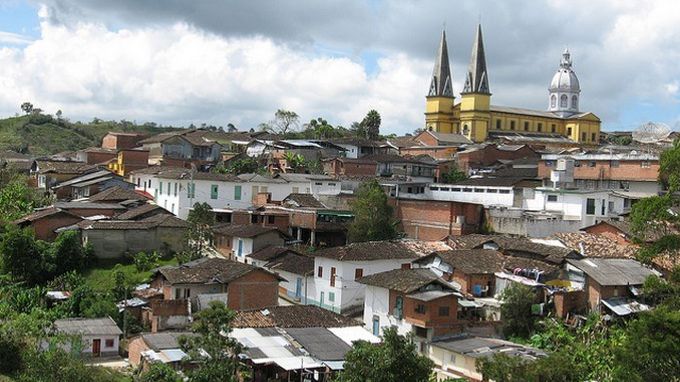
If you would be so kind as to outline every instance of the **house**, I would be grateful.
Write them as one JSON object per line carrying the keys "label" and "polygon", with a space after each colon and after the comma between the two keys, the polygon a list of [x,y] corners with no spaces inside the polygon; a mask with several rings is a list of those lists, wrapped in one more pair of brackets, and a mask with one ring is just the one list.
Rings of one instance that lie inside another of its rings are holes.
{"label": "house", "polygon": [[287,236],[277,229],[272,227],[265,227],[257,225],[239,225],[226,223],[213,227],[214,238],[213,239],[215,247],[222,255],[235,261],[247,263],[249,254],[268,246],[282,246]]}
{"label": "house", "polygon": [[437,380],[452,379],[463,379],[469,381],[482,381],[486,378],[477,370],[477,363],[479,359],[492,357],[498,354],[502,354],[513,357],[518,357],[525,361],[534,361],[547,355],[544,351],[524,345],[500,339],[475,336],[467,334],[448,336],[434,340],[429,347],[428,357],[434,362],[435,366],[434,370]]}
{"label": "house", "polygon": [[648,310],[649,306],[636,301],[635,297],[639,296],[641,288],[648,276],[660,276],[660,273],[646,267],[637,261],[632,259],[600,258],[587,258],[579,260],[569,258],[565,267],[568,279],[572,288],[582,290],[585,295],[586,311],[610,312],[618,316],[624,316],[641,311]]}
{"label": "house", "polygon": [[265,155],[272,159],[276,163],[276,167],[284,171],[288,166],[285,159],[287,153],[301,156],[310,161],[333,157],[341,156],[345,151],[345,149],[329,141],[323,140],[309,140],[295,139],[273,140],[262,139],[258,138],[248,143],[246,150],[247,156],[254,157]]}
{"label": "house", "polygon": [[[621,245],[629,245],[634,243],[634,239],[636,236],[629,221],[623,220],[602,220],[595,224],[581,229],[583,231],[590,234],[599,234],[607,237]],[[645,238],[645,241],[652,242],[661,237],[651,237]]]}
{"label": "house", "polygon": [[327,248],[319,250],[314,253],[315,285],[315,296],[308,295],[308,303],[315,304],[333,311],[343,313],[363,308],[365,286],[356,281],[361,278],[372,274],[400,268],[410,268],[412,260],[416,259],[420,254],[406,241],[394,240],[396,241],[377,241],[354,243],[343,246]]}
{"label": "house", "polygon": [[105,318],[77,318],[59,319],[53,322],[53,331],[59,334],[79,336],[81,341],[71,340],[65,344],[67,350],[74,351],[78,351],[84,356],[88,357],[113,356],[117,356],[119,352],[119,339],[123,332],[109,316]]}
{"label": "house", "polygon": [[271,210],[280,210],[289,213],[289,227],[291,236],[304,243],[310,243],[311,245],[334,246],[347,244],[347,229],[354,216],[352,212],[347,209],[341,209],[331,208],[327,206],[316,197],[308,194],[289,194],[282,202],[280,207],[270,207]]}
{"label": "house", "polygon": [[70,226],[81,221],[82,217],[68,211],[51,206],[43,209],[39,209],[11,223],[21,228],[31,227],[35,233],[35,237],[40,240],[49,241],[53,241],[57,236],[56,230],[60,228]]}
{"label": "house", "polygon": [[59,183],[69,180],[78,176],[93,172],[98,170],[97,166],[74,161],[43,159],[35,159],[31,166],[30,172],[36,183],[37,187],[42,189],[47,190]]}
{"label": "house", "polygon": [[288,248],[275,246],[271,246],[263,248],[248,255],[249,260],[252,264],[266,269],[277,274],[287,281],[281,281],[279,288],[279,294],[285,298],[307,305],[312,301],[307,297],[316,295],[314,276],[314,260],[313,256],[300,253]]}
{"label": "house", "polygon": [[369,159],[359,158],[351,158],[337,157],[335,158],[327,159],[322,161],[324,169],[324,173],[335,177],[342,176],[374,176],[377,171],[377,162]]}
{"label": "house", "polygon": [[462,146],[470,145],[473,142],[461,134],[441,133],[427,129],[421,132],[407,141],[402,141],[402,147],[399,147],[399,154],[412,156],[423,155],[428,155],[436,159],[452,159]]}
{"label": "house", "polygon": [[79,231],[84,244],[90,244],[97,258],[118,258],[128,254],[135,254],[139,252],[152,252],[156,251],[169,252],[180,252],[185,249],[186,245],[185,233],[188,227],[188,223],[171,215],[160,214],[141,220],[84,220],[71,227],[67,227],[63,229],[74,229]]}
{"label": "house", "polygon": [[153,203],[146,203],[135,207],[133,207],[120,214],[115,216],[115,220],[142,220],[158,215],[172,215],[172,213],[157,205]]}
{"label": "house", "polygon": [[383,177],[395,177],[406,180],[415,181],[431,182],[435,179],[437,166],[436,162],[429,156],[420,159],[411,157],[402,157],[398,155],[390,154],[375,154],[364,157],[365,160],[371,160],[377,162],[377,170],[376,175]]}
{"label": "house", "polygon": [[248,208],[251,204],[251,198],[248,189],[242,180],[234,176],[216,173],[200,172],[178,167],[154,166],[131,172],[130,181],[136,185],[136,190],[151,194],[157,204],[182,219],[186,219],[195,203],[207,203],[215,210],[227,208]]}
{"label": "house", "polygon": [[97,203],[112,203],[135,202],[145,203],[150,200],[149,195],[137,191],[132,188],[114,186],[91,195],[87,199],[88,202]]}
{"label": "house", "polygon": [[395,269],[362,277],[357,281],[366,286],[363,316],[365,328],[377,336],[381,335],[386,327],[396,326],[399,333],[405,335],[410,333],[414,335],[420,351],[424,350],[424,343],[439,335],[460,331],[462,326],[459,320],[459,312],[458,299],[463,297],[458,291],[458,284],[446,282],[430,269],[419,268],[417,269]]}
{"label": "house", "polygon": [[54,207],[67,211],[82,217],[95,217],[99,218],[104,217],[112,217],[126,210],[127,208],[121,204],[117,203],[99,202],[91,202],[83,200],[77,201],[58,201],[53,204]]}
{"label": "house", "polygon": [[457,168],[467,174],[473,174],[485,169],[501,161],[507,161],[530,158],[538,159],[540,155],[528,145],[520,144],[516,145],[500,144],[482,144],[480,145],[472,145],[456,153],[455,157]]}
{"label": "house", "polygon": [[341,191],[341,184],[335,178],[325,175],[301,174],[289,173],[282,173],[273,175],[242,174],[237,177],[246,182],[251,189],[251,195],[253,202],[259,193],[269,193],[272,201],[282,201],[287,195],[300,193],[307,194],[312,194],[316,196],[323,195],[338,195]]}
{"label": "house", "polygon": [[28,175],[30,171],[33,161],[32,157],[26,154],[21,153],[9,150],[0,150],[0,167],[12,169],[15,171]]}
{"label": "house", "polygon": [[149,167],[149,151],[142,148],[127,148],[123,149],[119,149],[116,155],[107,165],[109,170],[121,176],[128,176],[133,171],[143,169]]}
{"label": "house", "polygon": [[343,157],[355,159],[360,158],[367,155],[385,153],[383,154],[389,153],[394,150],[393,147],[386,142],[374,141],[367,139],[351,137],[346,137],[342,138],[335,138],[330,140],[330,142],[345,149]]}
{"label": "house", "polygon": [[99,170],[61,182],[52,187],[52,190],[58,199],[79,199],[88,197],[113,187],[122,188],[131,190],[134,189],[134,184],[125,181],[123,177],[115,174],[107,170]]}
{"label": "house", "polygon": [[[529,180],[522,178],[514,178],[510,177],[496,178],[488,177],[486,178],[473,178],[467,179],[450,184],[434,183],[427,186],[424,197],[433,200],[443,200],[479,204],[486,206],[522,207],[524,196],[529,193],[534,189],[541,186],[541,182],[537,180]],[[407,193],[401,193],[400,196],[406,198],[412,197]]]}
{"label": "house", "polygon": [[116,150],[112,149],[97,147],[90,147],[76,152],[76,161],[92,165],[105,163],[115,158],[116,156]]}
{"label": "house", "polygon": [[390,198],[389,203],[394,209],[394,216],[398,221],[401,229],[408,238],[422,240],[440,240],[450,235],[456,236],[477,233],[482,227],[484,209],[482,205],[462,202],[425,200],[405,198]]}
{"label": "house", "polygon": [[129,341],[127,350],[129,355],[128,358],[131,366],[143,370],[147,370],[152,363],[159,362],[167,365],[176,370],[180,369],[182,365],[190,356],[182,350],[179,341],[179,337],[191,337],[196,334],[189,332],[179,331],[177,332],[147,333],[143,333]]}
{"label": "house", "polygon": [[149,154],[149,165],[155,165],[167,161],[191,162],[200,165],[211,162],[214,162],[220,159],[221,146],[216,142],[205,137],[205,131],[197,130],[186,130],[184,131],[177,131],[158,134],[140,141],[138,143],[144,150],[148,150]]}
{"label": "house", "polygon": [[136,147],[139,141],[140,141],[146,137],[146,135],[142,133],[118,132],[109,132],[103,137],[101,147],[105,149],[116,150],[132,149]]}
{"label": "house", "polygon": [[496,273],[500,272],[515,273],[522,269],[534,271],[534,280],[543,282],[556,278],[559,274],[559,266],[554,264],[530,258],[508,255],[492,249],[458,249],[446,251],[438,251],[414,261],[414,263],[424,268],[430,269],[445,280],[457,283],[460,287],[460,292],[477,297],[494,297],[496,293]]}
{"label": "house", "polygon": [[380,339],[372,335],[361,327],[354,320],[318,307],[301,305],[271,307],[263,310],[239,311],[232,324],[233,330],[228,334],[246,348],[242,359],[252,370],[252,381],[257,382],[265,382],[274,380],[291,381],[304,380],[331,381],[338,371],[342,370],[345,356],[355,342],[360,340],[372,343],[379,343]]}
{"label": "house", "polygon": [[264,269],[238,262],[220,258],[209,258],[205,257],[177,266],[165,266],[153,271],[151,286],[163,290],[164,300],[189,300],[192,310],[201,310],[207,307],[211,301],[222,301],[231,309],[239,310],[250,309],[262,309],[278,305],[278,285],[282,278]]}

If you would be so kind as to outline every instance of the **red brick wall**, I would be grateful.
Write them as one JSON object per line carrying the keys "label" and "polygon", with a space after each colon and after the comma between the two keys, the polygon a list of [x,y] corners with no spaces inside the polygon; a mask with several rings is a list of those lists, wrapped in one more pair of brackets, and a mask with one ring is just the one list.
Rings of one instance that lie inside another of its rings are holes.
{"label": "red brick wall", "polygon": [[87,163],[90,164],[96,164],[105,162],[110,160],[116,158],[116,153],[114,152],[107,153],[105,152],[88,152],[87,155]]}
{"label": "red brick wall", "polygon": [[136,367],[140,364],[141,360],[141,352],[149,350],[149,348],[140,335],[130,341],[128,345],[128,356],[130,364],[134,367]]}
{"label": "red brick wall", "polygon": [[142,168],[148,167],[148,162],[149,152],[141,150],[126,150],[122,153],[123,157],[123,163],[126,167],[131,166],[144,166]]}
{"label": "red brick wall", "polygon": [[145,137],[144,135],[124,135],[108,134],[103,138],[101,147],[111,149],[128,149],[137,146],[137,143]]}
{"label": "red brick wall", "polygon": [[570,292],[558,292],[553,295],[554,296],[555,312],[558,317],[565,318],[567,313],[576,312],[580,312],[587,309],[586,291],[572,291]]}
{"label": "red brick wall", "polygon": [[31,225],[34,230],[37,239],[48,241],[51,241],[55,239],[57,235],[54,231],[58,228],[64,227],[75,224],[81,220],[80,218],[64,214],[56,214],[58,215],[49,216],[36,221]]}
{"label": "red brick wall", "polygon": [[175,300],[163,299],[164,300],[157,299],[153,299],[149,301],[149,306],[150,306],[154,316],[178,316],[187,315],[188,313],[189,299],[179,299]]}
{"label": "red brick wall", "polygon": [[452,159],[455,155],[458,150],[456,147],[438,147],[435,146],[431,147],[404,148],[400,149],[400,155],[407,156],[428,155],[436,159]]}
{"label": "red brick wall", "polygon": [[[654,161],[650,162],[650,167],[641,167],[641,161],[619,161],[619,167],[611,167],[611,161],[595,161],[595,166],[590,168],[590,161],[579,161],[580,166],[574,168],[574,179],[607,180],[651,181],[657,181],[659,172],[659,161]],[[538,175],[542,178],[550,178],[550,171],[554,169],[555,160],[552,167],[547,167],[544,160],[540,160],[538,168]]]}
{"label": "red brick wall", "polygon": [[493,293],[495,286],[495,276],[492,274],[466,274],[458,270],[454,270],[454,272],[452,276],[452,280],[460,284],[462,291],[467,293],[472,294],[472,289],[473,285],[478,285],[487,286],[490,281],[489,293]]}
{"label": "red brick wall", "polygon": [[[425,302],[409,298],[409,296],[390,289],[389,296],[389,312],[393,312],[396,302],[396,298],[400,295],[403,299],[403,316],[406,321],[421,327],[429,328],[434,327],[445,327],[457,324],[457,297],[452,295]],[[449,307],[449,316],[439,316],[439,307]],[[425,313],[420,313],[416,312],[416,307],[419,303],[425,305]]]}
{"label": "red brick wall", "polygon": [[278,305],[278,280],[275,275],[259,270],[255,270],[234,281],[230,282],[227,287],[228,299],[228,307],[232,309],[242,310],[249,309],[261,309],[267,307]]}
{"label": "red brick wall", "polygon": [[[396,218],[400,221],[401,227],[408,237],[426,240],[440,240],[449,235],[460,235],[478,232],[481,221],[482,206],[468,203],[441,201],[419,200],[390,199],[390,203],[393,207]],[[465,223],[462,227],[456,223],[456,216],[465,216]]]}
{"label": "red brick wall", "polygon": [[619,230],[609,225],[605,224],[599,224],[587,228],[583,230],[588,233],[595,234],[599,234],[607,237],[622,245],[632,245],[623,235]]}
{"label": "red brick wall", "polygon": [[620,296],[628,296],[628,290],[627,286],[602,286],[592,279],[593,278],[588,277],[587,280],[588,301],[588,305],[591,310],[595,310],[598,309],[598,304],[601,300],[606,299],[613,297]]}
{"label": "red brick wall", "polygon": [[316,214],[312,213],[305,213],[291,212],[290,217],[290,226],[295,227],[299,227],[313,229],[316,224]]}

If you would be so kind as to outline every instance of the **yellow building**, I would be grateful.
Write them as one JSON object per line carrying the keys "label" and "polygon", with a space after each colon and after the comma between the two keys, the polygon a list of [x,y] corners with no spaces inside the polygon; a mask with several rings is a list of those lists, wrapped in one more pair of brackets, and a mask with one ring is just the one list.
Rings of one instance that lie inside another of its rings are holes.
{"label": "yellow building", "polygon": [[563,54],[560,65],[550,84],[547,111],[492,105],[490,88],[482,35],[481,24],[477,30],[460,102],[456,104],[451,85],[452,81],[445,33],[443,32],[434,68],[430,88],[427,96],[425,117],[427,129],[443,133],[460,133],[475,142],[480,142],[510,134],[526,136],[527,140],[534,138],[565,137],[575,142],[590,144],[599,144],[600,120],[593,112],[579,112],[580,85],[577,77],[573,70],[570,54],[567,49]]}

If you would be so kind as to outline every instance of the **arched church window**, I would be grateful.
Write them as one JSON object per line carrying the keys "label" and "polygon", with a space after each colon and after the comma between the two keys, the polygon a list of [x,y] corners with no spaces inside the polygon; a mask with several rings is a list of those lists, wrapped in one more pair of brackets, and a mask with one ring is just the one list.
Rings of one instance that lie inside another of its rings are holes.
{"label": "arched church window", "polygon": [[550,107],[555,109],[557,101],[557,97],[553,94],[550,99]]}
{"label": "arched church window", "polygon": [[571,107],[574,109],[578,109],[578,98],[575,94],[573,97],[572,95],[572,102]]}
{"label": "arched church window", "polygon": [[568,106],[568,96],[566,95],[562,95],[560,99],[560,107],[563,108],[567,108]]}
{"label": "arched church window", "polygon": [[468,124],[464,124],[463,127],[463,133],[464,135],[468,135],[470,130],[470,129]]}

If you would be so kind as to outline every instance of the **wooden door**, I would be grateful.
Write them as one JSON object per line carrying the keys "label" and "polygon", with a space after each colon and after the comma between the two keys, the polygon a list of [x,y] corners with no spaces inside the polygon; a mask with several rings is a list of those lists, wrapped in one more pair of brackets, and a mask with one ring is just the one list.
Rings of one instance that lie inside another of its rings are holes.
{"label": "wooden door", "polygon": [[94,357],[97,357],[101,355],[101,340],[99,339],[94,339],[92,343],[92,353]]}

